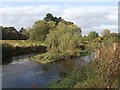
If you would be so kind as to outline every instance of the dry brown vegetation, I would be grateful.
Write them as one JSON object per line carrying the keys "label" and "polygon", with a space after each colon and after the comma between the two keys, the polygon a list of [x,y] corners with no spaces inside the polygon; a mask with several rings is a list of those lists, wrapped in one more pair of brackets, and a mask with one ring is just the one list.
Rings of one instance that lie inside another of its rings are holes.
{"label": "dry brown vegetation", "polygon": [[98,80],[100,83],[99,82],[99,87],[106,87],[111,88],[116,87],[113,85],[119,81],[117,80],[120,73],[120,69],[119,65],[120,61],[120,51],[119,44],[113,44],[112,46],[106,47],[102,47],[100,50],[101,53],[99,58],[96,60],[97,69],[98,77],[97,75]]}
{"label": "dry brown vegetation", "polygon": [[[119,68],[120,60],[120,47],[119,49],[120,43],[115,43],[113,44],[112,45],[108,47],[109,46],[101,46],[101,47],[98,52],[99,52],[98,55],[99,53],[98,57],[97,57],[93,60],[91,64],[88,68],[92,71],[92,70],[95,71],[93,74],[94,77],[87,76],[90,77],[83,82],[78,83],[73,87],[78,88],[92,88],[90,87],[97,88],[115,88],[119,87],[120,73],[120,66]],[[89,73],[88,75],[90,75]],[[91,73],[92,75],[92,72]]]}

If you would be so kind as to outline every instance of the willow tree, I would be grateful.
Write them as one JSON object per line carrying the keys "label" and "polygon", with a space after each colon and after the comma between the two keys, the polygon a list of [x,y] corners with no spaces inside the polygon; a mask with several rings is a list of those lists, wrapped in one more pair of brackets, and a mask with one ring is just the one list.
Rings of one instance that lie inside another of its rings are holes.
{"label": "willow tree", "polygon": [[46,41],[48,48],[47,46],[48,52],[54,53],[59,52],[65,52],[74,53],[74,52],[77,48],[77,47],[80,43],[81,33],[81,29],[75,25],[70,23],[71,24],[66,24],[63,22],[59,22],[61,23],[58,23],[57,27],[47,35],[47,37],[45,41]]}

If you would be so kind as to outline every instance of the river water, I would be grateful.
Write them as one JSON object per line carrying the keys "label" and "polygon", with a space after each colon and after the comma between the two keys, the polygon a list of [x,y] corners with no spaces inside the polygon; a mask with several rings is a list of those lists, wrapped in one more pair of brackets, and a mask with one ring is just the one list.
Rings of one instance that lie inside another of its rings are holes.
{"label": "river water", "polygon": [[69,72],[74,68],[79,68],[86,63],[90,62],[93,57],[93,54],[92,54],[89,56],[80,57],[72,58],[71,60],[67,60],[55,63],[43,64],[39,64],[35,62],[29,60],[29,56],[31,56],[34,54],[28,54],[30,55],[25,55],[13,57],[12,59],[9,59],[9,62],[3,64],[2,67],[2,87],[5,88],[32,88],[33,85],[36,85],[40,87],[45,87],[48,83],[49,81],[58,79],[61,75],[61,73],[65,72]]}

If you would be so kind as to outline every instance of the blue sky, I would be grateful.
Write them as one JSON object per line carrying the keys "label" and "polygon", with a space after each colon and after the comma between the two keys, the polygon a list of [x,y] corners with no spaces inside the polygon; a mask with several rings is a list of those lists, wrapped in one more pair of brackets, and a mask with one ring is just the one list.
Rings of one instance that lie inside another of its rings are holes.
{"label": "blue sky", "polygon": [[[56,2],[57,1],[53,2],[55,0],[45,0],[41,2],[39,1],[41,0],[35,1],[37,0],[29,0],[29,2],[25,2],[22,0],[17,1],[11,0],[5,0],[7,1],[0,0],[2,1],[2,5],[0,5],[0,15],[2,18],[2,20],[0,20],[0,25],[7,26],[13,26],[19,30],[22,26],[23,27],[27,28],[33,25],[35,21],[42,19],[45,15],[47,13],[51,13],[56,16],[60,16],[64,18],[63,19],[74,22],[77,25],[83,30],[83,35],[85,35],[89,33],[89,31],[94,30],[95,30],[100,33],[101,33],[102,30],[107,28],[111,30],[111,32],[117,32],[118,30],[118,15],[117,17],[118,9],[118,1],[116,0],[109,0],[110,2],[107,0],[103,2],[103,0],[100,1],[96,0],[96,2],[93,0],[89,0],[89,2],[86,0],[83,1],[79,0],[79,3],[77,0],[73,2],[74,1],[68,2],[71,0],[64,2],[62,2],[63,0]],[[22,1],[24,2],[21,2]],[[48,1],[50,2],[47,2]],[[90,2],[91,1],[93,2]]]}

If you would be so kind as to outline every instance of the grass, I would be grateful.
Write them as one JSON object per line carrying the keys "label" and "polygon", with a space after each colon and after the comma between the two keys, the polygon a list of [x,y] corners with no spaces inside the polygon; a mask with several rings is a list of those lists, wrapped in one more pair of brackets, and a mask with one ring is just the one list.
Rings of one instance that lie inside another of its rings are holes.
{"label": "grass", "polygon": [[120,86],[120,67],[117,65],[120,64],[120,55],[119,57],[120,52],[120,48],[118,48],[120,46],[116,47],[119,49],[114,50],[113,47],[113,46],[108,47],[104,46],[98,50],[100,50],[100,52],[102,52],[99,56],[94,59],[89,63],[77,70],[73,70],[69,75],[65,77],[61,77],[61,78],[55,81],[51,81],[48,85],[47,87],[50,88],[116,88],[120,87],[119,84]]}
{"label": "grass", "polygon": [[41,43],[37,41],[22,40],[0,40],[0,45],[2,45],[2,56],[3,58],[10,57],[18,55],[20,55],[28,53],[45,53],[46,51],[46,47],[44,43]]}
{"label": "grass", "polygon": [[75,71],[73,72],[68,76],[66,77],[61,77],[61,78],[55,81],[51,81],[48,85],[47,87],[50,88],[72,88],[74,85],[75,84],[79,81],[80,77],[79,78],[79,73]]}
{"label": "grass", "polygon": [[66,77],[62,77],[59,79],[58,80],[49,82],[50,83],[46,86],[49,88],[72,88],[77,87],[75,85],[79,83],[83,83],[84,82],[88,79],[93,78],[96,74],[96,73],[91,66],[91,64],[88,64],[84,66],[78,70],[76,68],[75,70],[73,69],[71,73],[70,71],[69,75],[68,73]]}
{"label": "grass", "polygon": [[23,40],[0,40],[0,44],[9,44],[13,46],[13,47],[17,47],[15,46],[20,47],[25,47],[38,46],[46,46],[45,43],[37,41]]}

